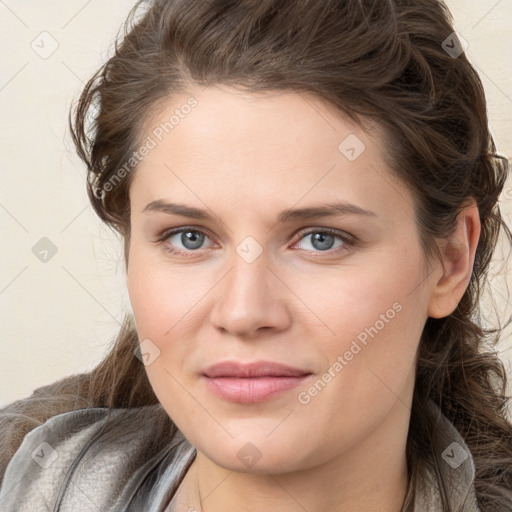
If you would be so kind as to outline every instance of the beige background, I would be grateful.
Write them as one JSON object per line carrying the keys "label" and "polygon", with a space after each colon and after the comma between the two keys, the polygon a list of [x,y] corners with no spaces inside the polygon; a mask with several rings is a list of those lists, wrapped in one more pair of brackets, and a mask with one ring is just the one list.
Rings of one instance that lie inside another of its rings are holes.
{"label": "beige background", "polygon": [[[85,191],[85,169],[74,154],[67,127],[67,114],[70,103],[78,94],[84,82],[109,55],[113,39],[133,2],[124,0],[95,1],[33,0],[0,0],[0,39],[2,51],[2,64],[0,72],[1,152],[0,224],[3,238],[0,266],[0,406],[28,395],[37,387],[50,383],[61,377],[90,369],[106,354],[129,302],[126,293],[120,241],[92,214]],[[491,125],[500,151],[508,157],[512,157],[512,76],[510,49],[512,45],[512,0],[450,0],[448,4],[455,16],[457,30],[469,44],[467,54],[480,73],[487,91]],[[511,315],[512,307],[504,276],[512,283],[511,273],[497,267],[501,260],[499,253],[493,264],[497,276],[489,282],[499,311],[487,315],[490,323],[495,316]],[[32,253],[32,247],[43,237],[49,238],[59,251],[44,264]],[[499,350],[509,372],[512,364],[510,327]],[[512,227],[512,186],[510,182],[502,201],[508,221]],[[57,47],[50,56],[44,54]]]}

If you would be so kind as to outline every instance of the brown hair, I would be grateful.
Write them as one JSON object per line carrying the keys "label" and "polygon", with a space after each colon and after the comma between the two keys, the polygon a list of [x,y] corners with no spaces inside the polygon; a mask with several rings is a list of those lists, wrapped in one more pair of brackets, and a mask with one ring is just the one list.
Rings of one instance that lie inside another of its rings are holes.
{"label": "brown hair", "polygon": [[[436,240],[446,239],[453,232],[459,214],[470,198],[476,200],[482,228],[470,282],[454,313],[440,319],[428,318],[421,337],[406,456],[411,477],[405,506],[409,505],[414,484],[424,465],[436,466],[430,451],[435,422],[425,412],[427,400],[432,399],[463,436],[474,459],[476,496],[482,511],[512,510],[512,426],[507,416],[506,376],[504,365],[491,346],[498,342],[502,329],[484,329],[480,323],[480,298],[501,227],[512,243],[512,235],[501,216],[498,201],[509,171],[507,160],[498,155],[489,131],[484,91],[478,75],[465,56],[451,54],[444,41],[454,47],[452,19],[447,7],[439,0],[157,0],[138,3],[131,12],[113,56],[90,78],[69,118],[76,149],[87,166],[89,200],[101,219],[124,236],[126,265],[130,238],[130,205],[128,191],[135,169],[113,188],[104,187],[137,150],[147,121],[164,100],[192,85],[225,84],[251,91],[284,91],[307,92],[324,99],[362,125],[366,119],[383,126],[394,172],[414,193],[417,224],[427,261],[439,253]],[[90,373],[73,376],[36,391],[31,398],[10,405],[12,432],[4,437],[3,468],[26,432],[55,414],[83,407],[132,407],[158,403],[143,366],[133,353],[139,342],[132,318],[128,315],[109,355]],[[439,482],[445,512],[449,512],[443,481]]]}

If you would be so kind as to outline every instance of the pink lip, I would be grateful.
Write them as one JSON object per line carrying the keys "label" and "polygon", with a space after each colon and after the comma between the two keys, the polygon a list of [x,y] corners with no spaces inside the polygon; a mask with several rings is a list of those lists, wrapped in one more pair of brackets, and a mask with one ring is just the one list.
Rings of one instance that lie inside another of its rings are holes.
{"label": "pink lip", "polygon": [[268,361],[262,361],[246,364],[231,361],[227,361],[212,366],[203,372],[207,388],[213,393],[229,401],[240,403],[252,403],[264,401],[277,394],[296,387],[313,374],[311,372]]}

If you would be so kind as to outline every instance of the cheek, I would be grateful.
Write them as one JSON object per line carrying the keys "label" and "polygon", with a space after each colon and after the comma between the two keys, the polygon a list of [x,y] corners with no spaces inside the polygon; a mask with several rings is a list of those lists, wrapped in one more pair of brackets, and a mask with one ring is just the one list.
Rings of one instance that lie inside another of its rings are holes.
{"label": "cheek", "polygon": [[182,369],[192,345],[186,340],[192,338],[186,330],[187,320],[191,307],[188,303],[186,288],[176,272],[172,273],[158,265],[149,265],[134,257],[130,262],[127,274],[128,280],[128,292],[136,323],[138,337],[142,349],[151,354],[151,362],[145,365],[145,370],[153,390],[171,418],[181,424],[182,415],[193,418],[196,413],[189,396],[186,390],[190,384]]}
{"label": "cheek", "polygon": [[350,421],[354,428],[362,424],[369,424],[390,408],[398,396],[406,404],[413,384],[416,352],[426,318],[423,286],[419,286],[422,274],[420,259],[400,262],[383,260],[381,266],[369,268],[364,274],[342,277],[337,288],[319,310],[334,334],[320,342],[329,362],[322,376],[329,382],[325,386],[319,384],[317,389],[306,390],[305,401],[311,398],[311,406],[316,407],[320,418],[328,424],[337,425],[341,422],[347,422],[347,411],[352,415]]}
{"label": "cheek", "polygon": [[136,323],[138,336],[141,343],[149,339],[151,343],[146,342],[158,355],[152,364],[146,366],[146,371],[154,387],[158,388],[158,382],[162,379],[172,382],[167,371],[174,375],[182,374],[183,364],[189,354],[195,349],[201,324],[198,317],[202,312],[200,299],[205,296],[205,289],[197,283],[206,283],[206,275],[200,278],[176,266],[172,267],[161,258],[157,261],[152,261],[151,256],[141,254],[134,253],[131,257],[127,275],[128,292]]}
{"label": "cheek", "polygon": [[417,310],[419,321],[422,315],[421,309],[425,307],[423,298],[419,295],[423,287],[418,286],[421,282],[422,270],[419,255],[406,254],[399,257],[395,251],[383,251],[372,256],[368,262],[356,262],[358,264],[329,268],[310,275],[291,274],[284,277],[298,299],[291,298],[293,303],[297,305],[295,310],[299,323],[307,320],[309,329],[317,328],[316,338],[323,338],[322,342],[325,346],[343,349],[344,343],[360,335],[361,342],[370,337],[367,330],[376,324],[378,332],[391,332],[401,329],[407,325],[406,317],[413,317]]}
{"label": "cheek", "polygon": [[127,284],[130,301],[136,321],[139,337],[154,338],[156,343],[165,337],[181,318],[186,319],[187,313],[191,311],[194,301],[197,301],[197,292],[194,287],[194,281],[190,281],[190,274],[186,275],[178,269],[170,267],[161,257],[159,261],[154,261],[150,258],[136,252],[131,255],[127,275]]}
{"label": "cheek", "polygon": [[363,398],[376,403],[387,394],[394,399],[391,389],[398,393],[403,389],[413,367],[418,344],[426,319],[426,302],[421,284],[423,273],[421,255],[403,251],[390,251],[374,259],[374,264],[358,268],[345,268],[302,281],[297,280],[294,290],[298,296],[307,298],[306,305],[315,314],[314,325],[310,325],[312,337],[326,362],[326,369],[331,368],[330,375],[325,375],[328,385],[340,400],[351,409],[358,407],[353,397]]}

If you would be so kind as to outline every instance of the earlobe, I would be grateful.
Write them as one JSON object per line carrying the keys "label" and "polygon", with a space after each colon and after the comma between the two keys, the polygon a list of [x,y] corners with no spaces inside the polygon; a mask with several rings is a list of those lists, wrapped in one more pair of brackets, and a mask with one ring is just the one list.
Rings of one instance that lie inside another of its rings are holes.
{"label": "earlobe", "polygon": [[442,318],[451,314],[457,307],[469,283],[472,273],[476,250],[480,236],[481,227],[478,207],[473,199],[470,204],[461,211],[458,217],[456,229],[451,237],[445,242],[441,248],[443,274],[434,287],[427,312],[429,317],[436,318]]}

